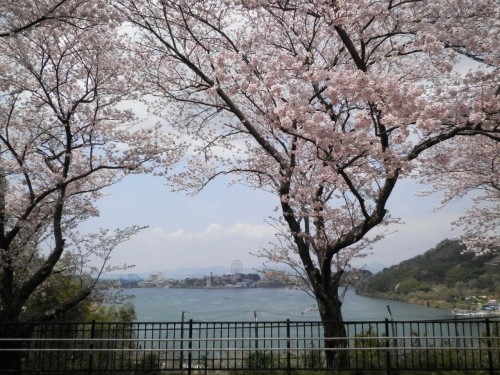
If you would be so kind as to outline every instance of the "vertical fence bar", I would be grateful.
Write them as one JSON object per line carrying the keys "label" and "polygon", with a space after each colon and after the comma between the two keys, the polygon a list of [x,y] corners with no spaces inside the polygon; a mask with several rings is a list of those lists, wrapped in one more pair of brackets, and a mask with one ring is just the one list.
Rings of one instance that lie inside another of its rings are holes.
{"label": "vertical fence bar", "polygon": [[93,352],[94,344],[93,340],[95,337],[95,320],[92,320],[91,325],[90,339],[91,339],[89,347],[90,351],[89,352],[89,360],[88,371],[88,375],[91,375],[92,373],[93,361]]}
{"label": "vertical fence bar", "polygon": [[[42,352],[39,354],[40,360],[40,365],[37,369],[43,370],[46,368],[46,364],[48,360],[48,355],[45,354],[47,353]],[[38,337],[40,339],[44,337],[50,337],[48,331],[49,327],[47,326],[39,326]],[[37,344],[37,348],[44,349],[48,348],[50,347],[50,343],[46,343],[38,340]]]}
{"label": "vertical fence bar", "polygon": [[181,325],[181,329],[180,336],[181,334],[180,346],[180,353],[179,368],[182,372],[183,367],[184,353],[184,319],[185,315],[183,310],[182,315]]}
{"label": "vertical fence bar", "polygon": [[[207,372],[208,362],[208,353],[209,353],[208,349],[209,329],[209,324],[206,324],[205,327],[205,340],[204,347],[205,349],[204,353],[203,358],[198,358],[200,363],[200,359],[203,359],[203,366],[205,370],[205,374]],[[201,338],[201,334],[200,332],[200,336]]]}
{"label": "vertical fence bar", "polygon": [[492,346],[491,335],[490,320],[487,318],[485,319],[486,329],[488,357],[488,363],[489,371],[490,375],[494,375],[493,360]]}
{"label": "vertical fence bar", "polygon": [[291,373],[291,354],[290,349],[291,351],[290,323],[290,319],[287,319],[286,322],[286,333],[287,341],[286,345],[287,349],[287,374],[290,375]]}
{"label": "vertical fence bar", "polygon": [[237,367],[239,354],[237,350],[236,351],[237,346],[237,342],[233,339],[236,337],[237,331],[237,324],[233,322],[229,322],[228,325],[228,335],[227,333],[228,339],[228,346],[227,346],[229,357],[230,357],[229,362],[233,364],[232,367]]}
{"label": "vertical fence bar", "polygon": [[385,324],[386,344],[386,365],[387,369],[386,373],[389,375],[390,373],[391,366],[391,362],[390,355],[391,357],[390,342],[389,322],[388,318],[385,318]]}
{"label": "vertical fence bar", "polygon": [[[226,330],[226,335],[225,335],[227,340],[225,341],[226,343],[226,349],[230,347],[230,325],[229,323],[225,323]],[[225,353],[225,360],[228,365],[231,363],[231,354],[230,352],[226,350],[224,353]],[[224,331],[221,326],[221,334],[220,332],[221,338],[224,337]],[[221,349],[223,349],[222,342],[221,340]]]}
{"label": "vertical fence bar", "polygon": [[188,375],[191,375],[192,373],[192,349],[193,329],[193,321],[191,318],[189,321],[189,333],[188,350],[189,348],[188,355]]}
{"label": "vertical fence bar", "polygon": [[257,319],[255,322],[254,332],[255,342],[254,346],[256,350],[256,354],[258,351],[259,347],[258,336],[259,338],[258,326]]}

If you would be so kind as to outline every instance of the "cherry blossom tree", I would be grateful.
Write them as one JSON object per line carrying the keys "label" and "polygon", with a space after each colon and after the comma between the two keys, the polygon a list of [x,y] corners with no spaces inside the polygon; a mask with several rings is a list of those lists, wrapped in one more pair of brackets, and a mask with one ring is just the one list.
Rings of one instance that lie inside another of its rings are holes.
{"label": "cherry blossom tree", "polygon": [[[118,25],[98,15],[90,27],[89,20],[66,22],[40,22],[37,27],[23,28],[19,26],[13,35],[0,37],[0,306],[1,338],[21,333],[9,331],[12,322],[38,322],[50,320],[75,306],[91,294],[97,279],[102,273],[114,269],[110,264],[110,251],[141,229],[134,227],[80,236],[76,231],[78,224],[98,214],[95,201],[102,196],[102,189],[117,182],[129,173],[146,172],[159,163],[168,163],[170,148],[156,126],[140,127],[129,106],[135,95],[134,81],[131,72],[132,57],[123,48],[124,41]],[[44,291],[53,287],[54,275],[61,273],[75,277],[79,286],[57,305],[31,309],[33,299],[43,299]],[[8,367],[17,368],[20,359],[7,351],[0,363]],[[27,18],[18,25],[28,25],[32,20],[30,11],[26,9]],[[74,2],[58,2],[63,7]]]}
{"label": "cherry blossom tree", "polygon": [[487,137],[481,136],[453,142],[435,148],[423,160],[423,167],[420,175],[424,182],[433,186],[433,190],[424,192],[426,194],[444,191],[442,205],[461,198],[469,194],[473,196],[473,207],[455,221],[454,225],[463,232],[459,237],[468,250],[479,255],[489,252],[500,252],[500,142]]}
{"label": "cherry blossom tree", "polygon": [[104,0],[7,0],[0,3],[0,15],[2,22],[0,22],[0,38],[5,37],[10,37],[17,34],[25,32],[34,27],[41,27],[61,23],[69,24],[82,29],[110,19],[117,19],[117,14],[110,8],[106,6],[107,2]]}
{"label": "cherry blossom tree", "polygon": [[[159,100],[152,103],[152,110],[162,115],[192,140],[192,157],[185,171],[170,180],[174,184],[196,192],[220,174],[235,175],[235,181],[277,194],[282,216],[297,255],[317,302],[324,329],[326,348],[344,348],[346,335],[338,286],[346,265],[381,236],[369,237],[373,229],[396,220],[389,215],[385,207],[398,180],[409,175],[418,157],[425,151],[450,139],[485,135],[498,142],[499,101],[498,4],[495,0],[434,2],[421,0],[403,1],[359,1],[185,0],[118,0],[115,4],[138,29],[136,51],[143,56],[142,79]],[[328,367],[344,367],[348,360],[346,351],[326,350]],[[462,56],[474,60],[478,66],[464,77],[453,69]],[[283,254],[269,252],[269,257],[279,262]]]}

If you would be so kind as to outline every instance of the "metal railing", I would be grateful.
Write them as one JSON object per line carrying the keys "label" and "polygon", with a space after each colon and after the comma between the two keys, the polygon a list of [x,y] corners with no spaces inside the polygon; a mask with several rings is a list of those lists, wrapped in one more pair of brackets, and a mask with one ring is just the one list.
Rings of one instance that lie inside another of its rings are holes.
{"label": "metal railing", "polygon": [[487,319],[467,320],[344,322],[348,337],[328,339],[343,343],[336,348],[325,349],[321,322],[286,321],[270,322],[183,322],[150,323],[134,322],[130,323],[94,322],[77,323],[11,324],[0,323],[0,365],[1,373],[40,374],[86,374],[199,373],[250,370],[268,373],[274,370],[289,373],[299,370],[326,370],[325,350],[347,353],[347,367],[352,370],[375,371],[434,370],[485,371],[490,374],[500,374],[500,321]]}

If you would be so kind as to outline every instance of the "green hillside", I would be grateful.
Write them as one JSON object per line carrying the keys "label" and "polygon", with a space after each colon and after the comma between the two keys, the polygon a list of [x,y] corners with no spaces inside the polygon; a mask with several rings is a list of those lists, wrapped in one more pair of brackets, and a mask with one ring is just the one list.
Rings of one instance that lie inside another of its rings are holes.
{"label": "green hillside", "polygon": [[496,298],[500,297],[500,255],[491,254],[480,256],[476,256],[470,253],[463,253],[464,248],[458,241],[444,240],[434,248],[422,254],[379,272],[366,279],[356,287],[356,293],[364,295],[393,299],[445,308],[451,305],[459,307],[469,307],[473,304],[482,302],[486,299]]}

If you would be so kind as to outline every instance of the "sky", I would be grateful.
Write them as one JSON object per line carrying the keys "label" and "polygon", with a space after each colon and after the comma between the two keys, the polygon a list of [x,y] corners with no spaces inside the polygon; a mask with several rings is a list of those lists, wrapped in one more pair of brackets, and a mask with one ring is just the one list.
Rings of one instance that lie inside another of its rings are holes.
{"label": "sky", "polygon": [[[192,196],[177,192],[170,192],[163,177],[141,175],[128,177],[105,191],[108,195],[99,201],[100,217],[92,219],[84,225],[84,230],[94,230],[99,227],[112,228],[139,225],[148,227],[127,242],[118,246],[113,253],[112,263],[120,265],[124,263],[136,265],[126,273],[144,274],[162,272],[166,278],[180,269],[223,267],[230,269],[233,260],[241,260],[245,274],[262,268],[262,260],[252,254],[273,241],[273,228],[266,223],[266,218],[278,215],[275,211],[278,201],[272,194],[239,185],[228,186],[228,180],[222,178],[211,183],[199,194]],[[371,255],[355,261],[355,265],[377,270],[384,266],[395,264],[431,249],[441,241],[458,235],[449,224],[455,219],[471,204],[470,200],[457,201],[435,212],[435,208],[439,205],[440,196],[436,194],[429,197],[421,197],[414,194],[423,188],[411,181],[399,181],[387,207],[393,216],[401,218],[403,224],[393,227],[397,232],[389,235],[375,246]]]}

